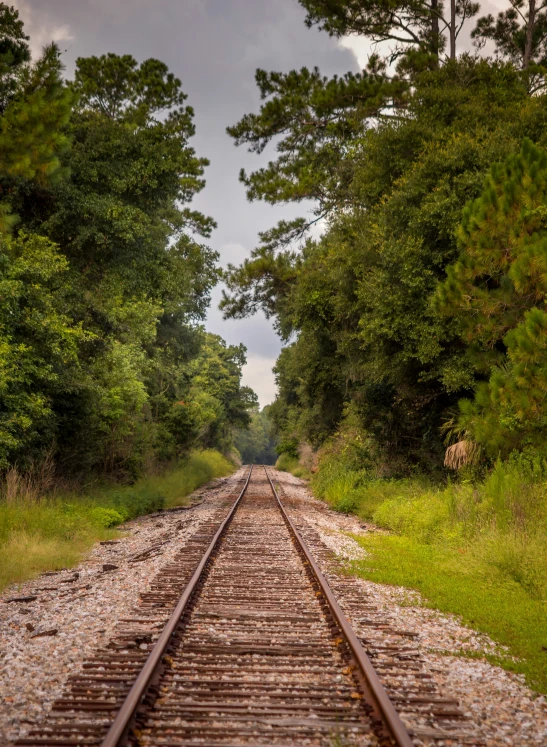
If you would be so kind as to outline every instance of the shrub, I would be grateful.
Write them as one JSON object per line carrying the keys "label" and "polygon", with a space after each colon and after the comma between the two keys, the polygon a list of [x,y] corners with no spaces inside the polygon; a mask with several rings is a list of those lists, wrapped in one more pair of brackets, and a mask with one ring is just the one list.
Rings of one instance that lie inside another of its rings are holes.
{"label": "shrub", "polygon": [[90,515],[91,521],[97,526],[105,528],[110,528],[119,525],[124,521],[124,517],[117,511],[113,509],[101,507],[96,507],[90,510]]}

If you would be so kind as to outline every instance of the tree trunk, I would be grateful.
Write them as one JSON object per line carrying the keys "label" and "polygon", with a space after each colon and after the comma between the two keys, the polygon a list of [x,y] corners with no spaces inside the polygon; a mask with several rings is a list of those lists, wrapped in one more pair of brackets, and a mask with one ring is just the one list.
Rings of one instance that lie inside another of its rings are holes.
{"label": "tree trunk", "polygon": [[535,25],[536,9],[536,4],[535,0],[529,0],[529,9],[524,53],[523,60],[523,69],[527,69],[531,61],[533,49],[533,34]]}
{"label": "tree trunk", "polygon": [[439,47],[440,47],[439,30],[438,4],[438,0],[431,0],[431,49],[433,53],[437,58],[436,66],[438,67]]}
{"label": "tree trunk", "polygon": [[456,57],[456,0],[451,0],[450,5],[450,59],[455,61]]}

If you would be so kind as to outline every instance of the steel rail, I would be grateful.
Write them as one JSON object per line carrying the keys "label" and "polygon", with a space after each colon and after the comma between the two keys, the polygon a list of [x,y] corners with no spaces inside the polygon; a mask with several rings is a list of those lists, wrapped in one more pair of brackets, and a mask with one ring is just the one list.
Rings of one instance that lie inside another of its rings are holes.
{"label": "steel rail", "polygon": [[172,636],[176,630],[192,596],[200,580],[202,574],[225,529],[230,522],[240,502],[248,487],[253,469],[251,465],[244,487],[217,531],[179,600],[176,607],[155,644],[103,741],[100,747],[117,747],[125,736],[133,718],[161,662]]}
{"label": "steel rail", "polygon": [[390,731],[391,735],[398,747],[413,747],[413,743],[407,730],[394,707],[361,643],[339,605],[326,579],[282,503],[265,465],[264,470],[283,516],[307,561],[331,611],[348,643],[369,688],[376,705]]}

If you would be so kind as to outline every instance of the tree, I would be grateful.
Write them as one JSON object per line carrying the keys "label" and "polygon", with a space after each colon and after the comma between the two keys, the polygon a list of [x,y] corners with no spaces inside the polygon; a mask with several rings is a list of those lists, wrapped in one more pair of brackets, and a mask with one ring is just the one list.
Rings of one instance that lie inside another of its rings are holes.
{"label": "tree", "polygon": [[[432,304],[438,283],[459,253],[454,233],[467,200],[481,193],[483,176],[492,162],[504,157],[527,132],[541,138],[544,103],[540,98],[530,98],[521,75],[509,65],[462,58],[455,64],[421,75],[409,104],[409,117],[402,122],[386,121],[368,133],[353,156],[354,177],[346,210],[334,212],[322,239],[284,247],[275,230],[263,236],[262,243],[241,267],[230,269],[223,307],[228,315],[245,315],[260,307],[273,318],[279,332],[289,344],[276,364],[279,395],[271,410],[281,440],[307,441],[318,447],[333,433],[349,410],[373,441],[376,455],[394,470],[405,471],[417,464],[431,470],[441,464],[443,451],[439,431],[447,412],[476,387],[476,372],[454,320],[440,313]],[[286,235],[300,226],[286,224]]]}
{"label": "tree", "polygon": [[54,402],[57,395],[76,385],[79,374],[79,346],[90,338],[71,316],[67,280],[68,263],[53,243],[42,237],[21,234],[18,239],[0,239],[0,470],[17,460],[22,466],[49,449],[57,434],[57,422],[54,411]]}
{"label": "tree", "polygon": [[248,429],[239,429],[235,430],[234,442],[244,464],[275,464],[277,457],[275,448],[277,440],[273,433],[273,424],[269,417],[270,406],[266,406],[260,411],[257,407],[251,415],[251,422]]}
{"label": "tree", "polygon": [[18,81],[18,74],[22,66],[30,62],[31,57],[28,44],[29,38],[24,32],[24,24],[19,18],[19,12],[13,7],[1,2],[0,7],[0,111],[3,113],[19,86]]}
{"label": "tree", "polygon": [[353,174],[352,161],[354,154],[353,144],[364,137],[371,121],[384,118],[390,110],[396,110],[405,104],[408,85],[402,80],[389,80],[383,72],[375,70],[329,79],[321,75],[318,69],[303,68],[286,74],[257,70],[256,80],[263,103],[258,114],[247,114],[235,125],[226,129],[238,145],[248,144],[251,152],[262,153],[268,144],[277,140],[276,149],[280,155],[275,161],[249,175],[242,169],[240,178],[247,188],[247,195],[250,200],[262,199],[272,204],[290,201],[315,200],[317,205],[316,217],[325,217],[346,204]]}
{"label": "tree", "polygon": [[461,402],[460,427],[495,456],[499,450],[505,453],[530,443],[541,444],[547,415],[543,397],[547,387],[547,368],[545,354],[545,335],[547,316],[543,308],[547,291],[547,233],[545,226],[547,191],[547,153],[525,138],[521,151],[492,166],[480,196],[466,207],[458,234],[461,250],[459,260],[447,268],[447,279],[438,289],[438,301],[445,312],[454,315],[458,321],[462,336],[467,341],[474,365],[489,380],[479,385],[473,402],[466,400]]}
{"label": "tree", "polygon": [[536,0],[509,0],[510,7],[506,10],[500,12],[495,19],[491,13],[478,19],[476,26],[471,35],[479,47],[489,40],[495,41],[497,55],[512,62],[526,71],[532,66],[532,73],[537,73],[536,67],[545,67],[547,63],[547,2],[536,4]]}
{"label": "tree", "polygon": [[228,346],[223,339],[210,333],[202,332],[202,343],[199,353],[189,366],[189,386],[186,397],[173,405],[170,415],[169,427],[176,438],[182,442],[189,437],[198,438],[200,443],[207,447],[217,446],[227,450],[231,445],[234,428],[246,428],[251,422],[250,412],[257,406],[257,397],[251,389],[241,385],[242,367],[246,361],[244,345]]}
{"label": "tree", "polygon": [[63,83],[61,77],[62,67],[57,46],[53,44],[46,47],[41,57],[33,64],[18,11],[0,2],[0,194],[0,232],[7,233],[16,221],[16,216],[10,216],[10,200],[4,196],[12,192],[14,180],[30,180],[42,185],[53,182],[64,174],[60,159],[70,144],[65,131],[74,101],[74,95]]}
{"label": "tree", "polygon": [[374,44],[391,43],[389,58],[390,63],[409,54],[417,61],[416,52],[422,55],[422,66],[430,57],[430,63],[436,65],[445,47],[445,33],[449,35],[450,59],[456,59],[456,40],[466,20],[478,12],[479,4],[470,0],[451,0],[449,15],[445,16],[443,1],[433,0],[429,3],[422,0],[398,0],[394,2],[383,2],[376,0],[298,0],[307,12],[306,22],[308,26],[317,25],[331,35],[339,37],[349,34],[368,36]]}

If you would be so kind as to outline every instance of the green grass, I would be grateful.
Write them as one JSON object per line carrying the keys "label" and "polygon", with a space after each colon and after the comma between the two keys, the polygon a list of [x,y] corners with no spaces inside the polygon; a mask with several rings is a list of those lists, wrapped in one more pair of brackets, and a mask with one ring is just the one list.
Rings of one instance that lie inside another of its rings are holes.
{"label": "green grass", "polygon": [[315,494],[337,510],[354,514],[391,532],[387,534],[373,534],[357,539],[369,552],[368,558],[352,565],[353,571],[364,578],[419,590],[428,606],[461,616],[463,621],[509,649],[510,656],[498,660],[505,668],[525,674],[530,686],[547,693],[547,518],[547,465],[540,459],[525,454],[497,464],[484,481],[462,480],[456,484],[438,485],[423,478],[384,480],[371,477],[368,473],[331,456],[321,462],[312,484]]}
{"label": "green grass", "polygon": [[185,498],[200,486],[213,479],[231,474],[234,470],[234,465],[218,452],[213,450],[192,453],[187,462],[161,476],[143,479],[137,484],[152,490],[157,490],[165,497],[165,507],[170,508],[185,504]]}
{"label": "green grass", "polygon": [[540,692],[547,692],[547,607],[545,600],[532,598],[520,584],[470,551],[459,552],[456,548],[421,543],[410,537],[382,535],[369,535],[365,537],[354,538],[371,554],[366,559],[352,564],[353,572],[361,577],[377,582],[397,585],[417,590],[422,594],[428,606],[441,611],[460,615],[463,621],[474,629],[486,633],[494,640],[509,648],[510,655],[518,658],[516,662],[505,656],[493,661],[511,671],[524,673],[529,684]]}
{"label": "green grass", "polygon": [[288,472],[299,478],[308,479],[311,477],[311,473],[305,467],[301,465],[297,457],[293,457],[286,453],[282,453],[278,458],[274,467],[278,470]]}
{"label": "green grass", "polygon": [[0,501],[0,590],[12,583],[19,583],[48,570],[55,570],[76,564],[95,542],[114,536],[113,528],[125,521],[160,509],[183,505],[186,497],[196,488],[214,478],[224,476],[234,471],[234,466],[217,451],[193,452],[180,466],[159,475],[143,478],[131,486],[102,486],[77,493],[55,493],[31,499],[28,495],[11,495],[9,501]]}

